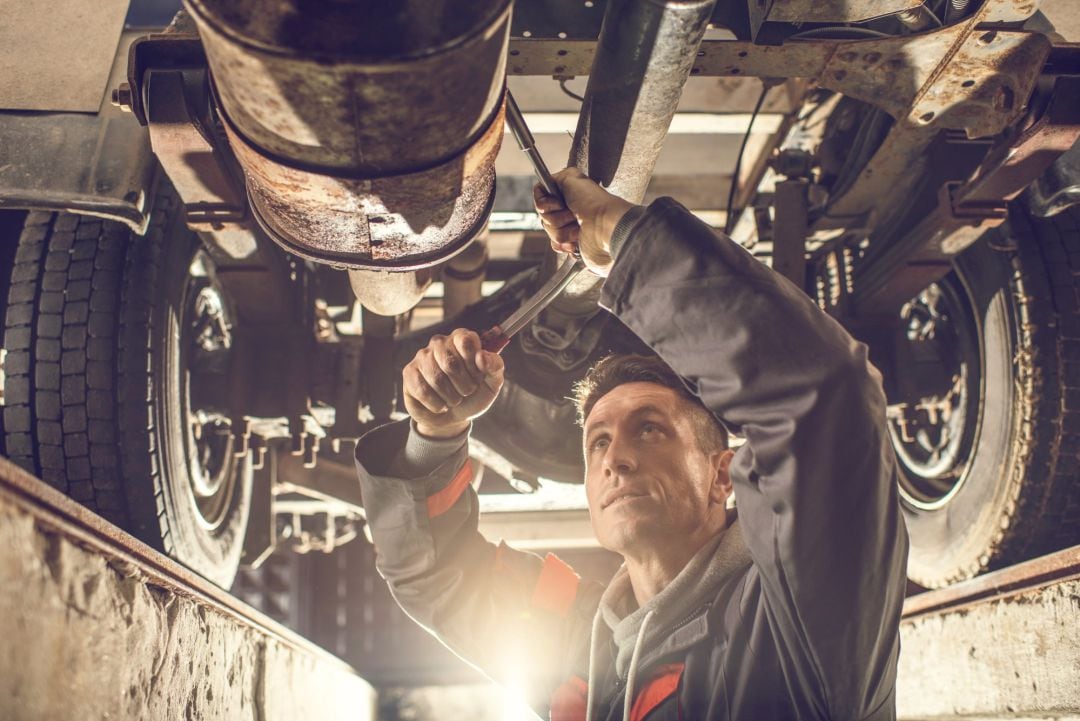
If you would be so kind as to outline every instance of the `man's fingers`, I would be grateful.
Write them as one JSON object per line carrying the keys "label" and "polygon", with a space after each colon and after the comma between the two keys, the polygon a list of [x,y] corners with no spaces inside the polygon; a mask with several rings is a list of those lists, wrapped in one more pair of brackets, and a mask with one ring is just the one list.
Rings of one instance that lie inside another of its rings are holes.
{"label": "man's fingers", "polygon": [[440,366],[434,351],[430,347],[420,352],[417,358],[419,370],[423,378],[448,407],[454,407],[462,401],[462,395],[456,388],[454,384]]}
{"label": "man's fingers", "polygon": [[565,210],[542,213],[539,215],[542,224],[551,229],[557,229],[577,224],[577,218],[570,210]]}
{"label": "man's fingers", "polygon": [[566,210],[566,206],[562,199],[547,193],[540,184],[536,184],[533,189],[534,205],[538,212],[542,213],[562,210]]}
{"label": "man's fingers", "polygon": [[476,389],[477,383],[469,372],[466,361],[460,356],[451,338],[444,338],[440,336],[439,342],[433,342],[433,353],[439,369],[449,381],[460,398],[469,397]]}
{"label": "man's fingers", "polygon": [[561,187],[564,182],[579,179],[587,179],[587,176],[578,168],[574,166],[569,166],[553,174],[553,178],[556,182]]}
{"label": "man's fingers", "polygon": [[476,383],[482,382],[484,374],[476,364],[476,353],[482,348],[480,337],[476,332],[464,329],[456,329],[450,337],[455,349],[463,360],[472,380]]}
{"label": "man's fingers", "polygon": [[504,363],[500,355],[496,353],[481,350],[477,352],[475,357],[477,365],[484,374],[484,381],[492,391],[498,391],[501,387],[503,383]]}
{"label": "man's fingers", "polygon": [[578,247],[580,236],[580,227],[576,224],[557,229],[548,230],[548,234],[550,239],[552,249],[557,252],[568,253],[573,253]]}
{"label": "man's fingers", "polygon": [[428,411],[434,414],[438,414],[447,410],[447,404],[424,378],[418,367],[414,364],[410,364],[403,372],[403,388],[405,395],[413,398]]}

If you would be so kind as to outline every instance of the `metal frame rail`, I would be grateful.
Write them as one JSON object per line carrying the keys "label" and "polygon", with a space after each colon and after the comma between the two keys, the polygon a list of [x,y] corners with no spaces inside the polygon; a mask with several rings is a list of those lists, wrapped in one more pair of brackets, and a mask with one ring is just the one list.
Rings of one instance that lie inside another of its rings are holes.
{"label": "metal frame rail", "polygon": [[0,636],[6,640],[0,652],[0,717],[7,719],[42,719],[75,717],[281,719],[316,717],[323,719],[373,719],[375,691],[344,662],[238,600],[220,588],[105,521],[0,456]]}
{"label": "metal frame rail", "polygon": [[962,610],[973,604],[984,603],[1038,590],[1055,584],[1080,579],[1080,545],[1079,545],[985,574],[953,586],[912,595],[906,599],[903,610],[903,619],[911,619],[926,614]]}
{"label": "metal frame rail", "polygon": [[1080,545],[990,573],[955,586],[913,595],[905,601],[901,626],[901,649],[897,685],[898,718],[908,721],[955,719],[977,720],[1031,718],[1080,719]]}

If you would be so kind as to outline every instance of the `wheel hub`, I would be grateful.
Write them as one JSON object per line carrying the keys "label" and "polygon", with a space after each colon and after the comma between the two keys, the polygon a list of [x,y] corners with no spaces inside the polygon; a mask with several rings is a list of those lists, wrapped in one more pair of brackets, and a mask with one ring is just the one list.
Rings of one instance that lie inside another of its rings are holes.
{"label": "wheel hub", "polygon": [[902,338],[897,339],[895,349],[899,381],[895,385],[887,411],[888,429],[900,466],[900,489],[903,499],[916,507],[928,509],[939,507],[948,501],[962,483],[973,454],[975,433],[979,418],[979,391],[981,380],[981,363],[975,319],[959,288],[959,281],[951,277],[930,286],[900,310],[905,327]]}
{"label": "wheel hub", "polygon": [[181,350],[180,369],[187,431],[186,440],[189,494],[202,523],[210,530],[220,527],[228,514],[235,478],[232,428],[228,408],[228,377],[233,339],[231,331],[233,325],[222,291],[213,281],[209,259],[200,251],[191,264],[181,316]]}

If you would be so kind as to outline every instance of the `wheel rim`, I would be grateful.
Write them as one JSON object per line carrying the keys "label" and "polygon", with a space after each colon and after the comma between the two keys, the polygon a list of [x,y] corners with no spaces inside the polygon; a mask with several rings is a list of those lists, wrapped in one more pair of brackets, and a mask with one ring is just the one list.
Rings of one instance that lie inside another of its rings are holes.
{"label": "wheel rim", "polygon": [[187,491],[200,525],[212,532],[220,528],[228,518],[236,483],[235,464],[228,399],[228,375],[231,357],[233,319],[223,291],[214,280],[212,261],[200,250],[191,263],[185,284],[180,319],[179,367],[187,473]]}
{"label": "wheel rim", "polygon": [[888,429],[898,461],[900,495],[907,504],[921,510],[932,510],[943,507],[962,487],[974,456],[978,426],[981,421],[982,358],[978,323],[960,279],[954,274],[930,286],[902,308],[903,332],[895,341],[896,367],[905,369],[903,381],[896,384],[888,408]]}

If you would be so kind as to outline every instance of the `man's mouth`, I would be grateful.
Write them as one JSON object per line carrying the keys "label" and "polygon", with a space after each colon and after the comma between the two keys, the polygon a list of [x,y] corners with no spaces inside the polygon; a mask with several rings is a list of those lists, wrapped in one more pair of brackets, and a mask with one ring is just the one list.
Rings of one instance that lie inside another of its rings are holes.
{"label": "man's mouth", "polygon": [[646,497],[649,494],[634,492],[618,492],[616,493],[609,493],[602,503],[602,509],[606,509],[624,502]]}

